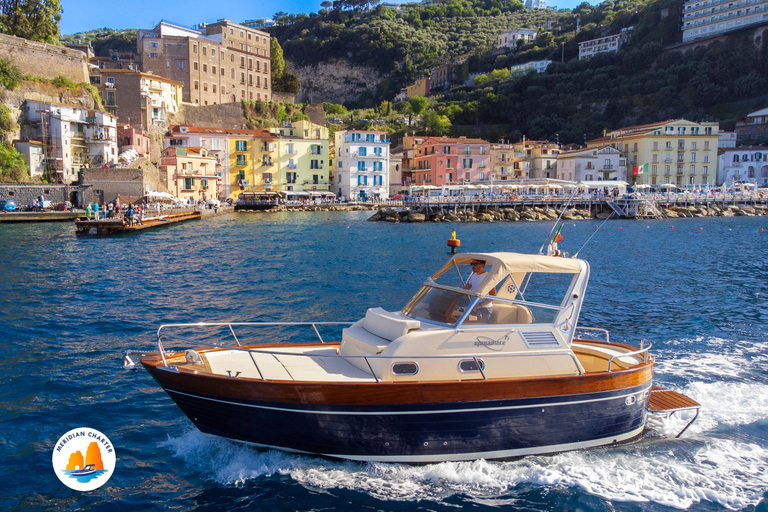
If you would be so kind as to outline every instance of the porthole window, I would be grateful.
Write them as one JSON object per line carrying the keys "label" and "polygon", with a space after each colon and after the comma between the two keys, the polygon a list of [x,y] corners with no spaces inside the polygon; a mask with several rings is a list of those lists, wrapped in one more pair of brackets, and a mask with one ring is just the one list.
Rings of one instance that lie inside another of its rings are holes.
{"label": "porthole window", "polygon": [[[473,372],[477,372],[485,369],[485,365],[483,359],[477,359],[477,363],[474,359],[465,359],[460,361],[458,366],[460,372],[464,373]],[[478,362],[480,367],[478,371],[478,369]]]}
{"label": "porthole window", "polygon": [[415,362],[397,362],[393,363],[391,369],[393,374],[398,375],[413,375],[417,374],[419,370],[419,365]]}

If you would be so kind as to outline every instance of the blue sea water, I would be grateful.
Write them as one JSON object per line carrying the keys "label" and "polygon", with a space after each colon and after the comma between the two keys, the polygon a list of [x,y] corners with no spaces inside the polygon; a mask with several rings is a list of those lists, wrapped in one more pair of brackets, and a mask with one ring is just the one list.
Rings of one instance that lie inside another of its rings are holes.
{"label": "blue sea water", "polygon": [[[455,228],[463,251],[536,252],[550,231],[550,223],[414,224],[367,223],[368,212],[234,214],[138,233],[108,237],[76,236],[70,224],[0,225],[0,323],[4,350],[0,362],[0,510],[338,510],[619,510],[768,510],[768,218],[681,219],[658,221],[608,221],[582,250],[582,245],[597,229],[594,220],[565,224],[561,249],[589,260],[593,272],[579,324],[610,329],[612,340],[638,345],[643,338],[653,343],[656,382],[685,393],[703,404],[699,420],[679,439],[673,439],[677,423],[625,445],[503,462],[480,461],[419,466],[338,462],[274,451],[260,451],[200,434],[146,372],[122,370],[120,356],[125,349],[154,349],[156,329],[162,324],[199,321],[353,321],[371,306],[400,309],[423,280],[448,258],[446,240]],[[64,432],[83,425],[105,433],[116,448],[117,466],[108,484],[87,494],[69,490],[57,478],[50,461],[55,442]]]}

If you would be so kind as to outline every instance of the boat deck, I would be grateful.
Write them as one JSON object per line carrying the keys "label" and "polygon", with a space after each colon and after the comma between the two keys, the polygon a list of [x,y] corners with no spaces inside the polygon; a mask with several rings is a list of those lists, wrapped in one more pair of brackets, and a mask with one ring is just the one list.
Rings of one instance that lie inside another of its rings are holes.
{"label": "boat deck", "polygon": [[649,412],[671,412],[698,409],[702,406],[694,400],[677,392],[654,385],[651,390],[650,401],[648,407]]}

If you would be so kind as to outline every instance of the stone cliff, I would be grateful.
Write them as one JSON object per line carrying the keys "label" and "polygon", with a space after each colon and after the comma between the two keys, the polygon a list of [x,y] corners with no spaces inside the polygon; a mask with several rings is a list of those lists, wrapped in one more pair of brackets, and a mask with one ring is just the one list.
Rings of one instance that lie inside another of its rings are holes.
{"label": "stone cliff", "polygon": [[286,65],[290,72],[295,73],[299,78],[301,88],[298,97],[299,101],[315,103],[327,102],[339,104],[356,99],[366,89],[375,90],[382,79],[382,75],[372,68],[352,64],[345,59],[337,59],[332,61],[319,63],[309,66],[297,66],[286,59]]}

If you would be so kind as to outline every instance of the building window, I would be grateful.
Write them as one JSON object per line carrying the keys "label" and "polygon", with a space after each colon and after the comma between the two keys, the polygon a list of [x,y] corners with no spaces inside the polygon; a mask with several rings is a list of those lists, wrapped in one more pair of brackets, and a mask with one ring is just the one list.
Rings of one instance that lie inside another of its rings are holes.
{"label": "building window", "polygon": [[241,140],[237,140],[236,143],[236,151],[240,152],[244,152],[248,151],[248,148],[247,141]]}
{"label": "building window", "polygon": [[184,69],[185,65],[184,67],[184,61],[178,61],[178,69]]}
{"label": "building window", "polygon": [[207,68],[207,64],[203,64],[203,72],[206,73],[207,73],[208,69]]}
{"label": "building window", "polygon": [[193,84],[193,89],[198,91],[199,87],[198,81],[194,81]]}
{"label": "building window", "polygon": [[198,64],[199,63],[195,62],[193,64],[193,70],[197,71],[198,69]]}

